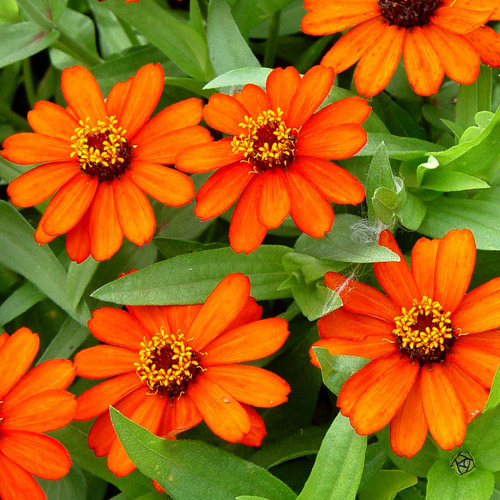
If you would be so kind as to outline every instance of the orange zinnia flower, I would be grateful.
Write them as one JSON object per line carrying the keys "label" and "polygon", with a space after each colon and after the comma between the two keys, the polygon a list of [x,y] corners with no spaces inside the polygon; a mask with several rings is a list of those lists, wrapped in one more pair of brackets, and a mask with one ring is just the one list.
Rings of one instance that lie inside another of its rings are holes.
{"label": "orange zinnia flower", "polygon": [[215,94],[204,109],[204,120],[212,127],[233,136],[210,144],[188,148],[179,154],[176,161],[177,168],[187,172],[204,172],[219,169],[197,192],[195,214],[204,220],[220,215],[239,198],[230,224],[229,239],[233,251],[249,253],[258,247],[264,238],[268,229],[278,227],[289,213],[300,229],[311,236],[319,238],[332,228],[334,213],[329,202],[355,204],[364,200],[364,188],[356,178],[327,159],[345,159],[357,153],[366,144],[366,133],[361,126],[371,109],[365,100],[355,97],[340,100],[313,114],[327,96],[334,79],[334,72],[328,68],[316,66],[301,77],[293,67],[274,69],[268,77],[265,91],[253,84],[245,85],[242,91],[233,95]]}
{"label": "orange zinnia flower", "polygon": [[73,418],[78,407],[74,396],[65,390],[71,383],[75,376],[76,369],[71,361],[59,359],[44,362],[27,372],[38,351],[39,345],[39,337],[27,328],[21,328],[10,336],[6,334],[0,335],[0,499],[5,500],[29,499],[34,500],[46,500],[46,495],[31,474],[44,479],[56,480],[67,474],[71,466],[71,460],[66,449],[56,440],[41,433],[61,428],[68,424]]}
{"label": "orange zinnia flower", "polygon": [[135,468],[113,430],[108,409],[112,404],[125,415],[159,436],[170,436],[194,426],[204,420],[213,432],[227,441],[258,445],[266,433],[262,418],[249,406],[273,407],[286,401],[290,389],[285,381],[271,372],[254,366],[237,364],[270,355],[282,346],[288,335],[287,322],[281,318],[259,319],[263,311],[249,295],[251,282],[243,274],[231,274],[221,281],[202,305],[170,306],[127,306],[128,311],[110,308],[95,310],[88,326],[95,337],[109,345],[101,345],[81,351],[75,358],[78,375],[87,378],[113,377],[82,394],[78,399],[79,409],[76,419],[85,420],[99,416],[89,434],[89,445],[98,456],[108,455],[108,467],[118,476],[126,475]]}
{"label": "orange zinnia flower", "polygon": [[428,430],[442,449],[449,450],[463,442],[467,424],[484,409],[500,357],[500,278],[494,279],[466,294],[475,263],[475,241],[471,232],[466,229],[449,231],[442,239],[419,239],[412,251],[410,270],[391,233],[387,230],[380,234],[380,244],[389,248],[400,256],[400,263],[374,263],[375,275],[388,296],[365,284],[350,280],[336,273],[326,273],[326,284],[341,295],[343,307],[322,318],[318,324],[322,340],[313,345],[326,348],[333,354],[358,356],[374,360],[348,379],[340,391],[337,404],[359,434],[368,434],[378,431],[389,423],[391,444],[395,454],[411,458],[423,446]]}
{"label": "orange zinnia flower", "polygon": [[323,58],[322,64],[334,68],[336,72],[342,72],[359,61],[354,74],[355,84],[359,93],[369,97],[378,94],[386,87],[395,71],[402,53],[409,82],[415,92],[421,95],[430,95],[437,92],[445,75],[462,84],[474,83],[479,74],[480,62],[495,67],[500,67],[500,35],[484,24],[491,19],[494,8],[498,9],[498,0],[484,0],[480,3],[463,0],[304,0],[305,8],[310,12],[302,19],[302,31],[312,35],[326,35],[354,27],[344,35]]}
{"label": "orange zinnia flower", "polygon": [[148,121],[160,98],[164,84],[164,73],[160,65],[148,64],[140,69],[135,76],[114,86],[105,102],[95,79],[87,69],[77,65],[62,72],[62,91],[69,106],[67,110],[53,103],[44,101],[38,102],[27,117],[35,133],[19,133],[5,140],[1,154],[7,160],[21,164],[46,163],[25,173],[9,185],[8,192],[14,204],[24,207],[36,205],[55,193],[41,219],[34,237],[40,243],[47,243],[59,235],[67,233],[66,248],[71,259],[81,263],[90,254],[97,260],[109,259],[120,247],[124,235],[135,244],[142,245],[150,240],[155,230],[155,216],[145,193],[170,206],[179,206],[188,203],[194,195],[193,183],[188,176],[162,164],[173,164],[180,147],[212,141],[210,134],[204,128],[197,126],[202,116],[202,102],[198,99],[189,99],[170,106]]}

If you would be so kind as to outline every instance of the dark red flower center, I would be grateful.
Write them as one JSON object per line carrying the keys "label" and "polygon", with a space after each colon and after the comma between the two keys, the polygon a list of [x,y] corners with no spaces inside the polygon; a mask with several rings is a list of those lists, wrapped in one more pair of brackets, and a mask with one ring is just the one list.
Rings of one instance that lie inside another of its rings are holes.
{"label": "dark red flower center", "polygon": [[387,19],[391,25],[396,25],[407,28],[411,28],[417,26],[422,27],[429,23],[431,17],[437,8],[442,4],[442,0],[379,0],[382,15]]}
{"label": "dark red flower center", "polygon": [[455,331],[451,324],[450,312],[444,312],[440,303],[424,296],[420,302],[416,299],[413,300],[413,306],[409,310],[403,307],[400,316],[394,318],[396,327],[393,331],[400,351],[411,358],[417,360],[421,365],[441,361],[445,358],[446,354],[460,334]]}
{"label": "dark red flower center", "polygon": [[98,121],[97,126],[93,127],[89,126],[89,117],[86,122],[80,121],[80,126],[75,131],[75,135],[71,137],[73,151],[71,156],[79,159],[81,169],[85,174],[98,177],[99,182],[110,181],[120,176],[129,166],[132,151],[135,146],[129,144],[126,137],[126,131],[120,127],[116,128],[117,122],[115,116],[106,117],[105,121]]}
{"label": "dark red flower center", "polygon": [[204,369],[200,366],[200,362],[203,354],[192,349],[182,333],[178,332],[174,334],[165,332],[163,327],[160,332],[154,335],[150,341],[144,340],[141,344],[142,348],[139,352],[139,362],[135,363],[137,373],[140,379],[156,394],[164,395],[171,399],[184,394],[188,386]]}
{"label": "dark red flower center", "polygon": [[299,130],[288,128],[282,118],[283,112],[278,108],[276,112],[270,110],[264,111],[255,119],[246,115],[245,122],[238,125],[246,131],[239,136],[233,138],[232,145],[233,153],[243,153],[246,161],[250,164],[255,172],[261,173],[268,169],[277,168],[287,168],[294,160]]}

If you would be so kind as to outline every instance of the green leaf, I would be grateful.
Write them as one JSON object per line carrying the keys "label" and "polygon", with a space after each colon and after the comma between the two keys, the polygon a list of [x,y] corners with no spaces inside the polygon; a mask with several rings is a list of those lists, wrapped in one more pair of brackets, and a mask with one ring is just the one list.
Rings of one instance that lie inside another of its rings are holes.
{"label": "green leaf", "polygon": [[426,175],[421,185],[424,188],[436,191],[445,192],[460,191],[474,189],[485,189],[490,187],[485,181],[462,172],[452,171],[434,170]]}
{"label": "green leaf", "polygon": [[365,487],[374,478],[375,478],[386,462],[387,455],[381,442],[377,442],[367,446],[364,468],[362,477],[360,482],[359,491],[362,491]]}
{"label": "green leaf", "polygon": [[180,20],[168,10],[162,8],[152,0],[142,0],[137,3],[127,3],[122,0],[109,0],[105,3],[109,9],[135,29],[166,55],[180,68],[186,73],[196,79],[205,80],[212,77],[212,69],[209,62],[206,42],[196,29]]}
{"label": "green leaf", "polygon": [[239,495],[246,494],[262,496],[271,500],[293,500],[296,496],[287,486],[265,470],[247,461],[213,446],[197,441],[181,440],[175,441],[159,438],[122,415],[115,408],[110,408],[113,425],[128,455],[145,475],[154,479],[177,500],[191,500],[195,498],[210,498],[210,500],[232,500]]}
{"label": "green leaf", "polygon": [[246,43],[237,26],[233,18],[230,10],[225,0],[212,0],[209,5],[207,27],[207,38],[210,57],[216,75],[221,75],[235,69],[253,67],[260,68],[260,63]]}
{"label": "green leaf", "polygon": [[50,343],[39,360],[39,363],[47,360],[60,358],[65,359],[71,358],[76,351],[85,341],[89,337],[90,333],[87,327],[80,324],[68,317],[63,323],[59,330]]}
{"label": "green leaf", "polygon": [[60,35],[58,31],[53,31],[45,32],[31,22],[22,22],[14,24],[0,24],[0,39],[2,42],[0,45],[0,68],[27,58],[45,49],[57,40]]}
{"label": "green leaf", "polygon": [[470,473],[462,476],[455,473],[451,468],[448,460],[442,460],[435,463],[429,471],[426,500],[488,500],[493,492],[494,484],[494,478],[491,472],[476,469]]}
{"label": "green leaf", "polygon": [[318,347],[313,347],[314,351],[321,366],[323,382],[328,389],[337,395],[345,381],[369,362],[367,359],[353,356],[335,355],[330,354],[326,348]]}
{"label": "green leaf", "polygon": [[419,228],[426,214],[426,208],[424,204],[421,200],[411,193],[407,192],[406,195],[406,201],[396,212],[396,214],[403,226],[413,231],[417,231]]}
{"label": "green leaf", "polygon": [[[491,410],[498,406],[500,402],[500,368],[497,368],[495,376],[490,390],[488,399],[483,411],[484,412]],[[0,323],[2,323],[1,318]]]}
{"label": "green leaf", "polygon": [[320,239],[313,238],[304,234],[299,237],[295,245],[296,251],[320,258],[324,258],[336,261],[358,263],[384,262],[391,261],[399,261],[399,257],[387,248],[378,245],[375,234],[362,218],[349,214],[344,214],[336,217],[330,232]]}
{"label": "green leaf", "polygon": [[0,4],[0,23],[3,22],[14,23],[19,20],[18,9],[17,5],[16,0],[3,0]]}
{"label": "green leaf", "polygon": [[66,291],[73,307],[76,308],[80,301],[86,288],[96,271],[100,263],[96,261],[91,257],[86,259],[86,260],[79,264],[75,262],[71,262],[68,271],[66,283]]}
{"label": "green leaf", "polygon": [[318,454],[310,476],[296,500],[354,500],[362,474],[367,443],[367,438],[357,434],[350,424],[349,419],[339,413],[332,424],[324,439]]}
{"label": "green leaf", "polygon": [[263,88],[265,88],[268,75],[272,70],[268,68],[254,67],[243,67],[245,68],[234,69],[220,75],[208,82],[203,88],[206,89],[212,89],[224,87],[242,87],[248,83],[252,83]]}
{"label": "green leaf", "polygon": [[314,321],[342,306],[342,301],[336,292],[324,286],[320,283],[311,283],[309,284],[300,284],[292,288],[293,296],[299,307],[303,315],[310,321]]}
{"label": "green leaf", "polygon": [[263,497],[257,496],[253,496],[243,495],[245,496],[240,496],[236,497],[236,500],[270,500],[268,499]]}
{"label": "green leaf", "polygon": [[443,196],[436,200],[426,204],[427,214],[418,230],[423,234],[435,238],[442,238],[449,230],[457,228],[469,228],[474,234],[477,248],[483,250],[500,250],[500,219],[498,215],[500,208],[500,203],[464,198],[458,198]]}
{"label": "green leaf", "polygon": [[179,255],[199,251],[212,249],[225,247],[225,244],[215,242],[206,244],[195,241],[172,238],[157,237],[152,240],[163,256],[168,259]]}
{"label": "green leaf", "polygon": [[284,255],[290,251],[289,247],[281,246],[263,245],[249,255],[235,253],[229,247],[192,253],[178,256],[168,260],[154,264],[133,274],[112,282],[95,291],[92,296],[101,300],[122,304],[137,305],[157,305],[202,303],[219,282],[229,273],[240,272],[249,276],[252,286],[251,295],[258,300],[263,300],[288,297],[292,294],[289,290],[278,290],[279,285],[288,277],[281,262]]}
{"label": "green leaf", "polygon": [[86,500],[87,496],[87,485],[85,477],[81,470],[76,466],[72,466],[68,474],[56,481],[52,480],[37,479],[45,493],[48,500]]}
{"label": "green leaf", "polygon": [[364,490],[360,492],[359,499],[362,500],[392,500],[396,497],[397,493],[416,484],[418,480],[417,476],[408,473],[404,471],[396,470],[381,470],[366,486]]}
{"label": "green leaf", "polygon": [[29,282],[26,282],[18,288],[4,301],[0,307],[0,324],[6,324],[22,314],[46,297],[39,289]]}
{"label": "green leaf", "polygon": [[63,268],[50,249],[48,245],[40,246],[34,239],[34,231],[25,219],[10,205],[4,201],[0,201],[0,251],[0,264],[20,274],[30,281],[42,292],[82,324],[86,323],[90,316],[88,310],[84,304],[77,310],[71,305],[65,290],[66,274]]}

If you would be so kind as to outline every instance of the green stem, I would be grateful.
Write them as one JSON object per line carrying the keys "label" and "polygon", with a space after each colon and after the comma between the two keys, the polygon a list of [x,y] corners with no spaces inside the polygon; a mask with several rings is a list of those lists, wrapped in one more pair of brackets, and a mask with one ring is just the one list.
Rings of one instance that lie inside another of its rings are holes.
{"label": "green stem", "polygon": [[279,316],[289,322],[298,315],[301,313],[300,309],[296,302],[295,301],[290,304],[290,305],[285,312],[280,314]]}
{"label": "green stem", "polygon": [[32,109],[36,101],[36,96],[32,73],[31,64],[30,58],[28,58],[23,61],[23,71],[24,85],[26,93],[27,99]]}
{"label": "green stem", "polygon": [[0,115],[5,118],[17,129],[25,131],[30,131],[31,129],[27,120],[17,113],[10,109],[10,107],[0,101]]}
{"label": "green stem", "polygon": [[280,27],[281,11],[277,10],[271,17],[268,33],[268,37],[265,51],[264,60],[264,67],[272,68],[273,67],[276,54]]}
{"label": "green stem", "polygon": [[204,19],[205,18],[206,20],[208,13],[208,1],[206,0],[191,0],[194,1],[198,1],[198,6],[199,4],[200,11]]}

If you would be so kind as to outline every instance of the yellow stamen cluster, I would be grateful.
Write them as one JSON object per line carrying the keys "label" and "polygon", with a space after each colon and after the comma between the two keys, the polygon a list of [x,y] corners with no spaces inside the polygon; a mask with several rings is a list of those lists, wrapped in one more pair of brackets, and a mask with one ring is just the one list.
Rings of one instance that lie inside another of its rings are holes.
{"label": "yellow stamen cluster", "polygon": [[440,303],[428,297],[424,296],[420,302],[416,299],[413,300],[413,307],[408,310],[403,307],[401,316],[395,317],[395,321],[396,327],[393,331],[394,335],[398,338],[398,342],[403,350],[407,350],[415,352],[419,358],[423,357],[444,351],[447,345],[454,337],[454,331],[451,325],[450,312],[444,312]]}
{"label": "yellow stamen cluster", "polygon": [[191,380],[197,376],[201,368],[198,360],[201,354],[194,351],[180,331],[176,333],[166,333],[163,326],[158,334],[157,332],[150,341],[144,340],[141,344],[142,348],[139,352],[139,362],[134,363],[139,378],[148,385],[150,389],[156,393],[160,391],[172,398],[182,394]]}
{"label": "yellow stamen cluster", "polygon": [[269,110],[263,111],[255,120],[253,117],[245,116],[245,122],[238,125],[246,131],[237,137],[235,136],[232,141],[232,147],[233,153],[243,153],[246,161],[252,164],[255,171],[261,172],[269,168],[274,168],[278,167],[285,168],[293,161],[295,155],[298,130],[289,128],[283,120],[283,111],[277,107],[277,111]]}
{"label": "yellow stamen cluster", "polygon": [[127,161],[129,152],[134,146],[129,147],[127,142],[126,131],[121,127],[117,127],[117,120],[115,116],[106,117],[104,121],[98,121],[96,126],[92,127],[89,125],[90,118],[87,118],[85,122],[80,119],[79,126],[75,130],[75,135],[71,136],[72,143],[71,147],[75,150],[70,154],[73,158],[77,157],[83,171],[96,168],[119,166]]}

